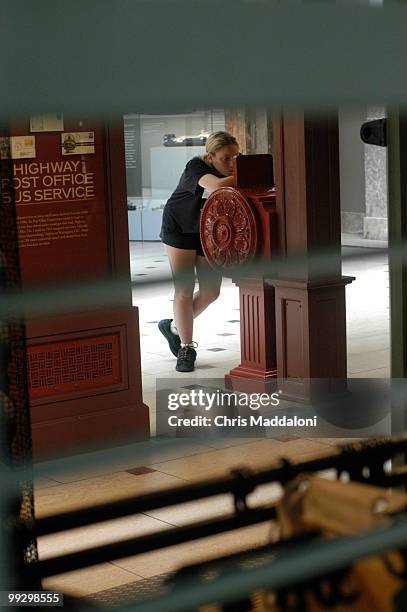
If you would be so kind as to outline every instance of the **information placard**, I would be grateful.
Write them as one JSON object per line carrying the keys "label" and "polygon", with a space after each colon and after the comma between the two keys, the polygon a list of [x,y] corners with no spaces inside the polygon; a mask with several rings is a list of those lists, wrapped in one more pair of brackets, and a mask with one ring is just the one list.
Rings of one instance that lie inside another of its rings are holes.
{"label": "information placard", "polygon": [[[83,121],[65,122],[65,127],[72,128],[72,132],[39,132],[35,135],[21,135],[29,130],[29,126],[14,126],[9,139],[12,158],[12,172],[1,179],[1,195],[3,204],[16,203],[22,275],[24,284],[54,280],[59,282],[104,277],[109,274],[108,198],[104,154],[104,133],[102,127],[94,123],[86,125]],[[75,150],[69,156],[61,145],[68,134],[76,138]],[[7,157],[6,143],[3,137],[0,148],[3,153],[3,158]],[[20,146],[18,157],[12,152]]]}

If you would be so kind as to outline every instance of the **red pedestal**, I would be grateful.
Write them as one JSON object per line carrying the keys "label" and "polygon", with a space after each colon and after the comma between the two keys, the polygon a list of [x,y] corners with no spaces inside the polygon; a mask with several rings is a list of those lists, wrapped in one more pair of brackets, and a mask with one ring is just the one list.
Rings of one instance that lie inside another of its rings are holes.
{"label": "red pedestal", "polygon": [[29,371],[29,385],[34,455],[38,457],[49,454],[78,450],[143,438],[149,433],[149,417],[148,408],[142,400],[138,315],[138,308],[110,309],[31,320],[27,324],[27,352]]}
{"label": "red pedestal", "polygon": [[340,277],[323,281],[272,281],[276,288],[277,356],[278,384],[282,397],[306,402],[335,394],[346,392],[347,367],[346,346],[346,330],[345,285],[353,281],[353,277]]}
{"label": "red pedestal", "polygon": [[242,391],[274,392],[277,381],[275,311],[275,295],[274,287],[268,285],[261,279],[240,279],[233,281],[239,286],[240,302],[240,328],[241,350],[241,363],[225,376],[226,386],[231,389]]}
{"label": "red pedestal", "polygon": [[[274,390],[276,383],[275,317],[274,288],[264,281],[264,265],[269,263],[274,253],[278,251],[276,203],[273,175],[273,164],[271,155],[249,155],[236,158],[235,176],[236,188],[221,188],[212,193],[206,202],[201,214],[201,240],[206,257],[212,267],[226,276],[231,276],[239,287],[240,307],[241,363],[230,371],[225,377],[227,387],[243,391],[263,391]],[[245,277],[245,266],[249,266],[250,278]]]}

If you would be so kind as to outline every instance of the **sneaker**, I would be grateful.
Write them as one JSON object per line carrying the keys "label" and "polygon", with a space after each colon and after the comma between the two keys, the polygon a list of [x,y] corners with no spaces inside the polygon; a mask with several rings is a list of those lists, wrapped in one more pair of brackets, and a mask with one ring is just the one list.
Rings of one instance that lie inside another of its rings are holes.
{"label": "sneaker", "polygon": [[180,372],[190,372],[194,370],[194,368],[196,357],[196,350],[192,347],[187,345],[181,347],[178,352],[176,370]]}
{"label": "sneaker", "polygon": [[181,347],[181,343],[179,335],[175,334],[171,331],[171,325],[172,319],[164,319],[159,321],[158,326],[159,330],[164,336],[168,342],[171,351],[177,358],[179,350]]}

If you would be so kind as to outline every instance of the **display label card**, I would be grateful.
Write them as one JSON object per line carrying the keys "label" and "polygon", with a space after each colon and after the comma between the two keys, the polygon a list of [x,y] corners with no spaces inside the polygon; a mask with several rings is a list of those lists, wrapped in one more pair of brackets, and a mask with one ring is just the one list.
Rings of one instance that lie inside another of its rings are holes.
{"label": "display label card", "polygon": [[28,135],[24,136],[0,137],[0,159],[14,159],[35,158],[36,156],[35,141],[35,136]]}
{"label": "display label card", "polygon": [[63,131],[64,129],[63,116],[60,114],[42,114],[38,115],[34,115],[30,117],[30,132],[40,132]]}
{"label": "display label card", "polygon": [[94,132],[78,132],[74,133],[62,133],[61,137],[62,155],[75,155],[95,153]]}

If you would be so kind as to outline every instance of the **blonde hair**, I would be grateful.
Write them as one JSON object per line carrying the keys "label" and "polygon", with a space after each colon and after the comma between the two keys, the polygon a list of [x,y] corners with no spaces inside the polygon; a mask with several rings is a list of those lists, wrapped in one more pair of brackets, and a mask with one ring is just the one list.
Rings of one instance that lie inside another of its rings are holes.
{"label": "blonde hair", "polygon": [[214,154],[218,151],[225,146],[232,145],[239,146],[237,141],[235,137],[229,133],[225,131],[217,131],[209,135],[206,141],[206,153],[199,158],[209,165],[208,156],[209,153]]}

